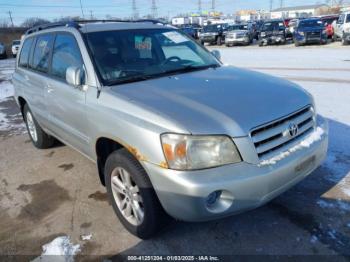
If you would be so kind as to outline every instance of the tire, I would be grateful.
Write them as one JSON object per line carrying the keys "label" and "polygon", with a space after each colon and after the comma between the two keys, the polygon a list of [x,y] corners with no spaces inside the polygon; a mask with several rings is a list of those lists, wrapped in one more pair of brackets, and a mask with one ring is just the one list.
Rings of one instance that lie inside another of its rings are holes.
{"label": "tire", "polygon": [[[107,159],[104,172],[108,196],[114,210],[117,216],[126,229],[132,234],[142,239],[147,239],[157,234],[164,225],[168,217],[164,211],[157,197],[152,185],[146,172],[137,160],[125,149],[121,149],[110,154]],[[128,218],[123,214],[121,210],[129,214]],[[138,191],[133,194],[131,188]],[[114,181],[113,185],[119,185],[112,188],[112,180]],[[124,178],[128,175],[130,179]],[[129,181],[129,183],[125,182],[122,181]],[[138,216],[134,214],[140,214]]]}
{"label": "tire", "polygon": [[23,108],[23,117],[27,128],[28,134],[32,142],[36,148],[41,149],[46,149],[52,147],[55,141],[55,138],[45,133],[45,131],[41,128],[39,124],[34,117],[32,113],[27,104],[25,104]]}
{"label": "tire", "polygon": [[298,42],[294,40],[294,43],[296,47],[299,47],[300,46],[300,42],[299,44]]}
{"label": "tire", "polygon": [[349,45],[349,42],[347,41],[343,38],[342,39],[342,45],[345,46]]}
{"label": "tire", "polygon": [[216,44],[219,46],[223,45],[222,44],[222,38],[223,37],[219,36],[217,38]]}

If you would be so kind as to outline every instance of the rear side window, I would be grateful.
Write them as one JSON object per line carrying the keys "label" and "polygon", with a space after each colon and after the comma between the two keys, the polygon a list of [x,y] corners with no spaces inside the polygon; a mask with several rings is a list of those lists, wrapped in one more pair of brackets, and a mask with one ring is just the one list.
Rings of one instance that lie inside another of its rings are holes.
{"label": "rear side window", "polygon": [[66,79],[66,71],[68,67],[72,66],[82,68],[83,63],[80,51],[77,43],[74,36],[69,34],[57,34],[53,50],[51,74],[59,78]]}
{"label": "rear side window", "polygon": [[37,41],[35,47],[32,63],[30,65],[31,68],[38,71],[43,72],[47,72],[48,70],[49,61],[50,55],[50,51],[52,44],[53,39],[53,35],[49,34],[45,34],[47,35],[42,35],[37,37]]}
{"label": "rear side window", "polygon": [[19,66],[22,67],[28,67],[28,61],[31,48],[33,42],[33,38],[27,38],[24,43],[20,54],[19,61]]}

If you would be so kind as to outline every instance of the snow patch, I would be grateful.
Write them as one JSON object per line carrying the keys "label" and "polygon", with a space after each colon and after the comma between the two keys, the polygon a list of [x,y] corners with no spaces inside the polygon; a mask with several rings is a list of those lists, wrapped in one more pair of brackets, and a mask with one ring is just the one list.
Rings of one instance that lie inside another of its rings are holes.
{"label": "snow patch", "polygon": [[70,242],[70,238],[67,236],[61,236],[56,238],[52,241],[50,243],[46,244],[42,247],[43,251],[40,257],[36,258],[33,262],[46,261],[52,261],[52,257],[49,256],[57,256],[59,257],[55,257],[55,261],[73,262],[74,261],[74,257],[77,253],[81,251],[80,246],[79,244],[75,245],[74,245]]}
{"label": "snow patch", "polygon": [[305,148],[309,148],[310,146],[316,142],[321,140],[323,135],[326,132],[321,127],[317,127],[316,130],[305,139],[298,144],[294,146],[288,150],[279,154],[275,156],[270,159],[262,161],[259,165],[260,167],[262,166],[273,165],[287,157],[292,153],[301,150]]}
{"label": "snow patch", "polygon": [[320,207],[324,209],[329,208],[338,208],[344,211],[350,211],[350,204],[338,199],[335,203],[330,203],[324,200],[318,200],[317,203]]}
{"label": "snow patch", "polygon": [[0,100],[2,100],[9,97],[14,96],[14,89],[12,83],[9,81],[3,81],[1,82],[0,83]]}
{"label": "snow patch", "polygon": [[81,239],[84,241],[91,240],[92,236],[92,234],[87,234],[89,235],[81,235]]}

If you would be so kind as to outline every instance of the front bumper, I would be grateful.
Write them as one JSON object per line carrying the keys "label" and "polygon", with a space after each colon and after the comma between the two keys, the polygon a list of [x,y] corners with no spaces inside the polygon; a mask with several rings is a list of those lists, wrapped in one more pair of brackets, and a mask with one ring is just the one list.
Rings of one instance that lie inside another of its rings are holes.
{"label": "front bumper", "polygon": [[267,37],[262,37],[260,40],[261,43],[268,44],[279,44],[283,43],[282,44],[286,42],[286,40],[284,36],[269,36]]}
{"label": "front bumper", "polygon": [[[322,162],[326,156],[328,145],[328,126],[326,122],[323,122],[324,133],[321,140],[317,141],[308,148],[295,152],[273,165],[265,166],[261,166],[250,164],[246,162],[224,166],[217,168],[195,171],[178,171],[162,168],[156,165],[150,163],[144,162],[144,166],[150,178],[159,199],[165,211],[170,215],[175,218],[186,221],[205,221],[227,216],[258,207],[271,200],[287,190],[313,172]],[[207,202],[208,195],[218,190],[223,192],[218,202],[217,208],[208,207]]]}
{"label": "front bumper", "polygon": [[239,38],[232,38],[226,37],[225,42],[225,44],[245,44],[249,43],[249,38],[245,37]]}
{"label": "front bumper", "polygon": [[328,36],[325,34],[321,34],[323,35],[312,37],[313,36],[309,36],[303,35],[305,36],[300,35],[296,35],[294,39],[296,41],[301,44],[305,44],[320,43],[326,43],[327,41]]}

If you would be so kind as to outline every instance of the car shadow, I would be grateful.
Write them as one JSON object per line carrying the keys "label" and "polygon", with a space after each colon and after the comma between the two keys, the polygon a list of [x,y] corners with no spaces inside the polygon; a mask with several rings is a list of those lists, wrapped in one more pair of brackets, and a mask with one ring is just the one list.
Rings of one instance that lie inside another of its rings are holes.
{"label": "car shadow", "polygon": [[[123,259],[128,255],[235,255],[292,255],[333,254],[350,255],[350,229],[348,224],[350,220],[350,196],[341,191],[346,185],[340,186],[350,170],[350,149],[346,147],[350,142],[350,127],[342,123],[329,119],[330,128],[329,153],[325,163],[304,180],[266,205],[254,210],[220,220],[200,223],[189,223],[173,221],[160,233],[154,239],[141,241],[132,247],[111,257],[110,260],[117,261]],[[350,190],[349,180],[347,188]]]}

